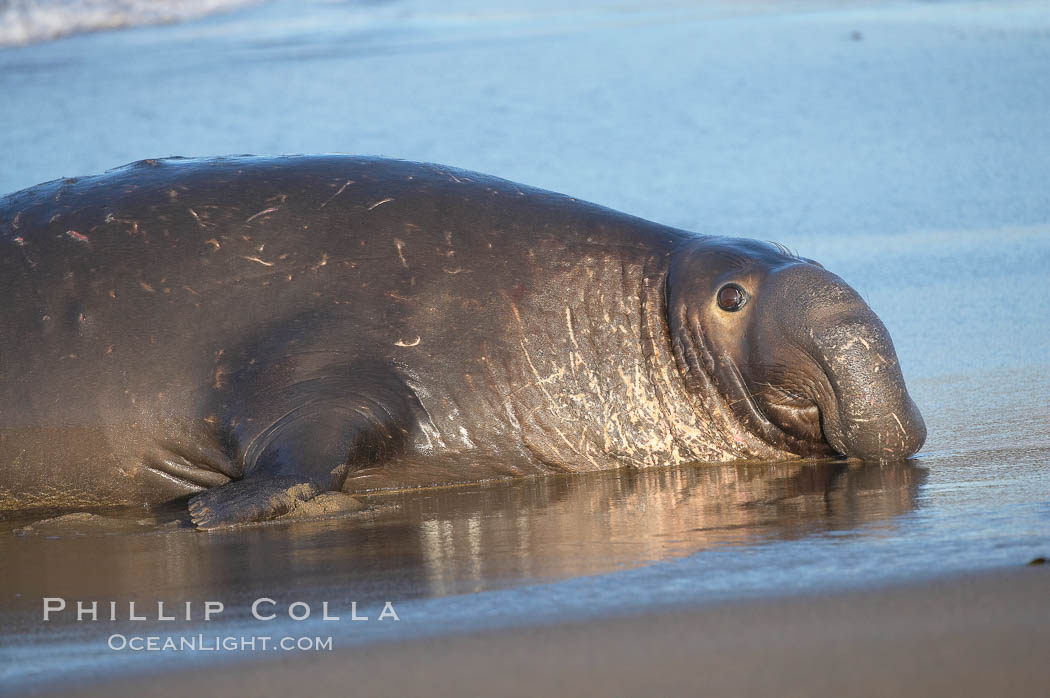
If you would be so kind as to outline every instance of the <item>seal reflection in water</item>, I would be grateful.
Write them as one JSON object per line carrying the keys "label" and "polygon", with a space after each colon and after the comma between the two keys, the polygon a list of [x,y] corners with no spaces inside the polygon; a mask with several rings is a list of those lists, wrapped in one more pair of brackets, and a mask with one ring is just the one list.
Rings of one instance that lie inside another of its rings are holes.
{"label": "seal reflection in water", "polygon": [[836,455],[879,461],[907,458],[924,443],[925,424],[907,393],[888,331],[855,291],[820,265],[772,244],[688,233],[505,180],[433,165],[340,156],[147,160],[96,177],[50,182],[0,198],[0,279],[5,303],[0,310],[0,484],[4,507],[163,502],[189,493],[191,517],[202,529],[267,519],[327,489],[359,492],[555,472]]}
{"label": "seal reflection in water", "polygon": [[[278,588],[296,588],[295,599],[308,601],[316,610],[336,587],[345,598],[360,599],[363,607],[388,598],[402,600],[499,588],[510,581],[552,579],[602,573],[645,562],[688,556],[702,550],[793,540],[828,532],[849,532],[851,537],[886,536],[896,517],[914,511],[926,471],[909,461],[856,465],[836,461],[792,462],[618,469],[618,470],[474,484],[459,487],[372,493],[362,498],[377,509],[367,517],[307,520],[295,526],[257,527],[201,545],[193,532],[169,525],[172,506],[157,506],[152,514],[167,533],[156,536],[157,527],[142,524],[142,509],[106,510],[106,517],[79,514],[27,525],[21,537],[0,535],[0,559],[19,561],[0,580],[0,590],[13,599],[18,590],[30,588],[52,597],[135,600],[139,608],[156,610],[159,588],[165,600],[225,598],[228,617]],[[39,622],[39,597],[25,607],[31,623]],[[135,555],[127,555],[128,536],[136,536]],[[791,574],[792,560],[770,575]],[[778,554],[794,559],[798,551],[787,547]],[[112,561],[104,567],[84,562],[100,559]],[[841,556],[826,559],[828,566],[842,564]]]}

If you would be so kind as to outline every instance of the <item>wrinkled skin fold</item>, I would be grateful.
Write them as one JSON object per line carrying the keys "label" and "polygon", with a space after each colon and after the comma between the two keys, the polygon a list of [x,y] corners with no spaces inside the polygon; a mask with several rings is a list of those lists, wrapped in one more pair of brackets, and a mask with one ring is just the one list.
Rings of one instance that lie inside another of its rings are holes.
{"label": "wrinkled skin fold", "polygon": [[889,332],[853,289],[821,266],[772,244],[689,233],[508,181],[435,165],[342,156],[147,160],[94,177],[46,183],[0,199],[0,379],[0,508],[158,502],[189,494],[192,519],[203,529],[268,519],[325,490],[361,491],[618,467],[840,455],[878,461],[908,458],[926,438],[922,417],[908,395]]}

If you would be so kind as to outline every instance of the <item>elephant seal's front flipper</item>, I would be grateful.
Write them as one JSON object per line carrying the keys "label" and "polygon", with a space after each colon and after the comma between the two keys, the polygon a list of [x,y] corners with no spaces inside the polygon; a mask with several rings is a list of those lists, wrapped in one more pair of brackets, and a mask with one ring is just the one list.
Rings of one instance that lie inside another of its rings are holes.
{"label": "elephant seal's front flipper", "polygon": [[261,477],[231,482],[217,488],[206,491],[193,497],[188,506],[193,521],[200,529],[212,529],[270,519],[288,511],[296,501],[307,501],[322,491],[317,484],[312,482],[303,482],[301,478],[285,476],[281,477]]}
{"label": "elephant seal's front flipper", "polygon": [[227,421],[235,442],[246,444],[242,454],[245,477],[195,495],[190,502],[191,518],[199,528],[209,529],[270,519],[287,512],[297,501],[306,501],[325,491],[340,490],[349,471],[382,462],[403,449],[416,424],[420,404],[416,396],[392,367],[378,362],[365,362],[350,366],[338,365],[312,366],[285,356],[276,372],[284,376],[273,388],[275,365],[261,367],[242,377],[240,388],[265,383],[266,388],[238,389],[239,399],[226,405]]}

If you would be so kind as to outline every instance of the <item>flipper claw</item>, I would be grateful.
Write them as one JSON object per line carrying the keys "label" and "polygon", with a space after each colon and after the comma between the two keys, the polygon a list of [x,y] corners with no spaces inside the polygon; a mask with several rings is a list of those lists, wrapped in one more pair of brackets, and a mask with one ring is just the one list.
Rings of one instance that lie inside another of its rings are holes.
{"label": "flipper claw", "polygon": [[306,501],[317,495],[322,490],[316,484],[291,478],[250,479],[235,481],[200,493],[191,498],[189,505],[191,519],[199,529],[214,529],[271,519],[288,511],[296,501]]}

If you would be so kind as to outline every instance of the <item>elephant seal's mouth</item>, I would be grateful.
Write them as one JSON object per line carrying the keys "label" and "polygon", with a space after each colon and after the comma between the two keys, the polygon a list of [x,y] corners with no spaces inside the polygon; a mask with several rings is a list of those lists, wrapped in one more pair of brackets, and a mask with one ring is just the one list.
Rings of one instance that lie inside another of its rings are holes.
{"label": "elephant seal's mouth", "polygon": [[[740,421],[746,430],[773,448],[803,457],[830,457],[841,455],[827,440],[823,427],[823,415],[816,401],[808,401],[800,405],[778,404],[784,401],[771,401],[766,405],[756,398],[731,355],[720,351],[716,359],[704,338],[704,333],[697,323],[683,324],[688,330],[682,334],[683,362],[686,374],[703,374],[725,399],[734,416]],[[809,425],[805,428],[784,428],[788,424],[798,426]]]}
{"label": "elephant seal's mouth", "polygon": [[730,399],[730,404],[735,413],[755,433],[767,443],[804,457],[822,457],[839,455],[839,451],[830,444],[823,428],[823,416],[817,401],[793,395],[768,383],[760,394],[766,399],[760,400],[748,385],[736,363],[728,355],[723,355],[718,365],[723,368],[718,377]]}

